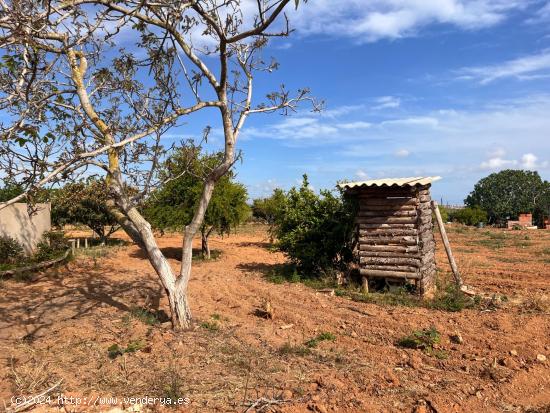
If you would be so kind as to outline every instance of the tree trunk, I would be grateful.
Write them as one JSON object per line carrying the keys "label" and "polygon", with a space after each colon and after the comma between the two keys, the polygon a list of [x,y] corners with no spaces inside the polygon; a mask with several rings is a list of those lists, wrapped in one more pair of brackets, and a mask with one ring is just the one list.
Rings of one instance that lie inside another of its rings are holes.
{"label": "tree trunk", "polygon": [[203,258],[210,259],[211,259],[211,252],[209,244],[209,238],[215,226],[211,226],[207,231],[206,226],[203,226],[203,228],[201,228],[201,250]]}
{"label": "tree trunk", "polygon": [[172,326],[175,330],[180,330],[189,328],[191,324],[191,313],[187,297],[187,283],[184,284],[179,282],[181,277],[177,279],[166,258],[158,246],[155,239],[151,226],[141,215],[136,208],[132,208],[126,212],[129,219],[133,224],[140,235],[142,248],[146,254],[148,259],[158,275],[168,297],[170,309]]}
{"label": "tree trunk", "polygon": [[201,250],[203,258],[208,259],[212,258],[211,257],[208,239],[208,233],[202,229],[201,234]]}

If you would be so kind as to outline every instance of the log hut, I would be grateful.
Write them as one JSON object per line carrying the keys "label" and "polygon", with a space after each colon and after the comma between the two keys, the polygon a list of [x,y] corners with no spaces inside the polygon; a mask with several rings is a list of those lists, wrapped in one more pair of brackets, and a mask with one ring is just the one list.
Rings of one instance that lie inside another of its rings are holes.
{"label": "log hut", "polygon": [[373,180],[340,184],[346,195],[356,197],[358,202],[358,210],[356,220],[360,269],[364,290],[368,292],[369,280],[383,278],[389,281],[414,282],[420,294],[424,295],[433,293],[435,286],[436,267],[435,260],[435,247],[432,218],[432,209],[430,191],[431,183],[441,178],[439,177],[411,177],[404,178]]}

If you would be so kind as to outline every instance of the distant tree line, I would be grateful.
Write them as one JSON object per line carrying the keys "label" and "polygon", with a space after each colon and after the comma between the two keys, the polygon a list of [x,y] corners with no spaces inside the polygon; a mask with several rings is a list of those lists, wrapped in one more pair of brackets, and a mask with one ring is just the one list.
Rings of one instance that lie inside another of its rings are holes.
{"label": "distant tree line", "polygon": [[503,225],[509,219],[516,220],[520,213],[533,213],[534,224],[541,225],[544,219],[550,215],[550,183],[542,179],[536,171],[513,170],[508,169],[490,175],[480,180],[465,200],[465,204],[469,207],[484,211],[487,215],[487,224]]}

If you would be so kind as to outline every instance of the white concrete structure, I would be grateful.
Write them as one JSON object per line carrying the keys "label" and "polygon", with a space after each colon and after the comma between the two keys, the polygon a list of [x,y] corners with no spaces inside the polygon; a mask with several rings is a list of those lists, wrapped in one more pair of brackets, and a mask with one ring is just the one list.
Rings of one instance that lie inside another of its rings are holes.
{"label": "white concrete structure", "polygon": [[16,203],[0,210],[0,235],[7,235],[19,241],[27,254],[32,253],[45,232],[51,230],[51,207],[50,203],[46,203],[36,204],[29,207],[27,203]]}

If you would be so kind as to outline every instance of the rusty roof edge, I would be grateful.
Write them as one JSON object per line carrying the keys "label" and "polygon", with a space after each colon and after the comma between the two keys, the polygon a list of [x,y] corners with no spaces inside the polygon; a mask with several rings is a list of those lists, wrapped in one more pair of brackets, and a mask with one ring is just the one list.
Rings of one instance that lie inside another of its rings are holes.
{"label": "rusty roof edge", "polygon": [[339,188],[348,189],[362,187],[400,187],[422,185],[426,185],[439,180],[442,179],[440,176],[433,176],[431,177],[413,177],[395,178],[391,178],[372,180],[354,182],[350,182],[338,184]]}

